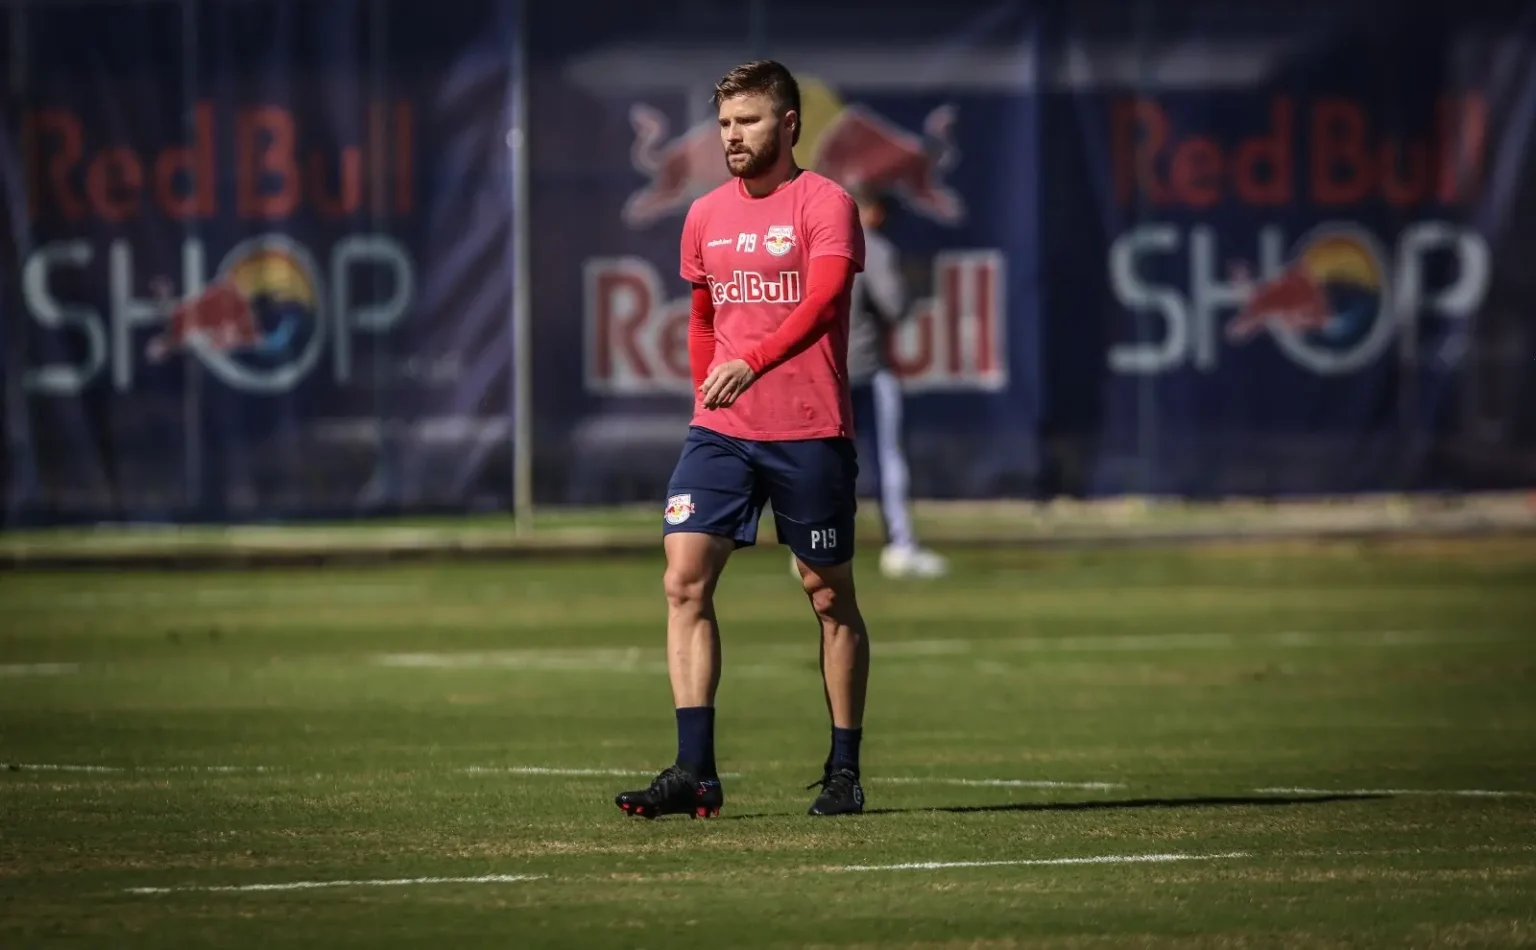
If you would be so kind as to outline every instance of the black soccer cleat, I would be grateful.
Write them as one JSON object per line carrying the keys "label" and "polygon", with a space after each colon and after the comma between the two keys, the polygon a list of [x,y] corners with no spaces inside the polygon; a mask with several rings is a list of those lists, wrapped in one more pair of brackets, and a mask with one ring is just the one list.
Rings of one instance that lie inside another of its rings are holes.
{"label": "black soccer cleat", "polygon": [[862,813],[864,804],[864,795],[857,774],[847,768],[824,774],[823,778],[806,788],[821,786],[822,790],[809,809],[809,815],[825,816]]}
{"label": "black soccer cleat", "polygon": [[687,814],[700,818],[717,817],[723,804],[723,789],[718,779],[699,780],[680,767],[673,765],[662,771],[646,789],[622,792],[616,796],[615,803],[627,816],[653,819],[664,815]]}

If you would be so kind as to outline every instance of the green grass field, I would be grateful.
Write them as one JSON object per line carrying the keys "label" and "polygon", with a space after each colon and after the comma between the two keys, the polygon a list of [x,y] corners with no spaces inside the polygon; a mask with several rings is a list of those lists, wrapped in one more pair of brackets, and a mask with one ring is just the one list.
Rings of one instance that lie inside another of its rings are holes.
{"label": "green grass field", "polygon": [[994,551],[959,556],[950,580],[894,584],[865,571],[860,593],[873,630],[875,671],[864,752],[870,814],[831,821],[805,816],[827,741],[812,619],[779,548],[743,552],[721,586],[726,665],[718,723],[728,802],[721,820],[627,820],[611,804],[618,788],[641,784],[674,753],[657,559],[480,564],[296,572],[0,574],[0,890],[0,946],[715,947],[1536,947],[1536,538],[1065,553]]}

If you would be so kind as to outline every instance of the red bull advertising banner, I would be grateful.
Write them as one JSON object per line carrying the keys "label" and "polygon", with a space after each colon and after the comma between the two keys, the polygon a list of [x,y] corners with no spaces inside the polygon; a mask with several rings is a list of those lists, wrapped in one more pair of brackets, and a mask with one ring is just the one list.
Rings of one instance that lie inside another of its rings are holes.
{"label": "red bull advertising banner", "polygon": [[[1510,451],[1474,475],[1442,464],[1465,441],[1489,407],[1468,400],[1470,375],[1530,378],[1478,342],[1489,313],[1510,297],[1499,272],[1536,233],[1509,209],[1516,196],[1531,194],[1529,115],[1515,105],[1533,93],[1531,22],[1480,22],[1448,9],[1393,29],[1392,44],[1354,30],[1347,4],[1302,23],[1256,9],[1161,21],[1156,5],[1138,6],[1142,36],[1105,28],[1100,4],[981,7],[964,4],[861,18],[856,36],[793,40],[767,6],[769,53],[798,71],[804,108],[798,161],[846,184],[884,191],[897,209],[887,229],[916,291],[886,356],[904,386],[913,489],[923,497],[1139,493],[1213,495],[1423,489],[1536,478]],[[584,144],[551,131],[536,208],[552,233],[567,214],[589,223],[581,248],[537,245],[538,274],[581,301],[560,332],[581,331],[580,362],[561,363],[560,377],[582,380],[582,408],[569,432],[586,459],[612,457],[612,480],[590,465],[568,484],[582,500],[636,491],[637,501],[665,479],[688,408],[687,291],[676,273],[676,243],[688,204],[728,179],[709,95],[714,80],[753,48],[740,32],[702,39],[691,24],[687,43],[583,33],[535,74],[534,94],[596,118]]]}
{"label": "red bull advertising banner", "polygon": [[[901,53],[875,54],[839,42],[824,43],[814,55],[796,55],[796,43],[770,52],[795,70],[801,93],[801,135],[794,152],[798,163],[845,185],[884,194],[889,210],[884,232],[898,250],[909,294],[884,357],[904,387],[907,443],[922,492],[949,497],[1001,497],[1030,490],[1040,468],[1038,426],[1041,405],[1038,178],[1024,159],[1039,152],[1040,99],[1028,88],[1028,72],[1010,73],[1007,66],[1033,40],[1017,25],[992,36],[1002,46],[968,62],[960,82],[919,83]],[[531,87],[534,112],[534,231],[553,238],[533,243],[536,306],[550,317],[534,329],[544,378],[536,404],[562,413],[557,436],[536,436],[540,452],[550,459],[580,459],[562,483],[569,501],[647,500],[666,483],[692,408],[687,352],[688,288],[678,275],[678,246],[684,217],[692,201],[729,180],[711,96],[713,84],[730,67],[751,57],[747,33],[700,35],[697,25],[660,16],[651,30],[688,32],[692,40],[663,54],[618,33],[574,31],[551,9],[534,20],[562,38],[536,49]],[[875,15],[864,20],[872,44],[882,37],[906,49],[918,42],[931,63],[941,54],[933,36]],[[963,21],[908,3],[904,14],[943,22],[945,35],[962,29]],[[577,114],[589,118],[581,139],[566,129]],[[569,381],[580,383],[579,402],[572,399]],[[581,221],[580,237],[569,234],[571,220]]]}
{"label": "red bull advertising banner", "polygon": [[[1374,20],[1349,3],[1279,7],[1135,2],[747,3],[718,8],[481,0],[431,7],[388,0],[200,2],[18,4],[0,22],[0,48],[10,50],[0,162],[7,227],[1,273],[7,524],[110,518],[225,520],[508,508],[513,492],[514,290],[527,291],[531,493],[539,505],[661,502],[690,414],[686,286],[678,274],[678,243],[689,203],[728,179],[710,93],[731,66],[766,55],[793,69],[803,94],[797,161],[847,186],[883,193],[909,299],[883,356],[902,386],[911,491],[922,498],[1153,494],[1195,497],[1516,487],[1536,483],[1536,294],[1528,276],[1536,245],[1536,14],[1512,8],[1494,17],[1440,3]],[[800,285],[743,277],[716,292],[793,299]],[[515,288],[515,234],[527,234],[528,279]]]}
{"label": "red bull advertising banner", "polygon": [[1494,68],[1530,55],[1532,35],[1460,21],[1439,37],[1402,27],[1402,46],[1391,48],[1343,34],[1274,64],[1261,81],[1221,89],[1083,90],[1068,100],[1081,131],[1062,140],[1051,173],[1065,196],[1094,208],[1103,236],[1066,226],[1047,229],[1060,243],[1045,252],[1056,260],[1087,254],[1102,262],[1101,272],[1064,275],[1052,291],[1102,319],[1102,339],[1066,344],[1052,366],[1067,372],[1092,372],[1101,382],[1096,392],[1063,390],[1053,409],[1093,447],[1089,491],[1120,491],[1134,484],[1154,493],[1226,495],[1446,488],[1484,481],[1530,481],[1532,467],[1506,452],[1495,470],[1454,475],[1444,463],[1452,452],[1489,452],[1474,435],[1478,386],[1512,372],[1492,320],[1522,296],[1505,274],[1534,235],[1513,208],[1532,194],[1528,160],[1533,115],[1510,106],[1536,91],[1536,71]]}
{"label": "red bull advertising banner", "polygon": [[[418,42],[422,12],[360,1],[322,4],[32,4],[4,21],[9,77],[3,170],[10,228],[3,290],[8,434],[14,447],[7,482],[11,518],[247,519],[461,506],[478,494],[506,497],[509,354],[508,211],[475,221],[475,207],[510,208],[506,190],[507,4],[469,3],[431,21],[435,45]],[[500,434],[494,451],[475,435],[486,428]]]}

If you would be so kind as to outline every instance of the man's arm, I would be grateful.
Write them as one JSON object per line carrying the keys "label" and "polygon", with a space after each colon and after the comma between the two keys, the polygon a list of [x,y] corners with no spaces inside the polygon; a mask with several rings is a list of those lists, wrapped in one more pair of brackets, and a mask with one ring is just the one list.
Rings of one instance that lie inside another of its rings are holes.
{"label": "man's arm", "polygon": [[863,267],[865,251],[864,238],[855,205],[846,192],[838,191],[821,194],[814,205],[806,208],[807,285],[801,301],[777,329],[737,359],[724,363],[712,370],[700,393],[706,408],[728,407],[761,376],[811,346],[824,336],[837,319],[836,302],[840,295],[851,292],[852,277]]}
{"label": "man's arm", "polygon": [[778,329],[741,357],[758,377],[808,348],[825,335],[837,318],[835,303],[840,295],[850,292],[854,276],[865,266],[865,239],[855,203],[845,191],[826,192],[806,209],[806,251],[808,262],[805,294],[801,302]]}
{"label": "man's arm", "polygon": [[775,331],[741,356],[756,376],[760,376],[807,349],[826,334],[836,320],[837,310],[835,304],[837,298],[849,288],[854,277],[855,263],[850,258],[835,256],[814,257],[810,262],[806,292],[801,302]]}
{"label": "man's arm", "polygon": [[713,300],[706,284],[693,284],[692,289],[687,343],[690,369],[695,392],[701,388],[708,375],[714,353],[716,340],[713,327],[714,311]]}
{"label": "man's arm", "polygon": [[889,241],[876,234],[866,235],[867,246],[865,271],[859,278],[866,308],[876,316],[883,325],[893,326],[906,317],[906,296],[905,279],[899,268],[896,250]]}

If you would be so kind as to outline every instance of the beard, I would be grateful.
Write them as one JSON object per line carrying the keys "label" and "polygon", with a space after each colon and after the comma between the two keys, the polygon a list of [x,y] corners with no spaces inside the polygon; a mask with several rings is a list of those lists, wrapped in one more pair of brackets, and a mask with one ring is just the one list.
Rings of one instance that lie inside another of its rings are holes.
{"label": "beard", "polygon": [[[773,167],[780,157],[781,147],[778,137],[773,137],[759,150],[754,151],[746,146],[740,146],[740,152],[727,152],[726,161],[728,170],[735,177],[749,179],[759,177]],[[745,156],[746,160],[733,164],[732,159],[738,155]]]}

